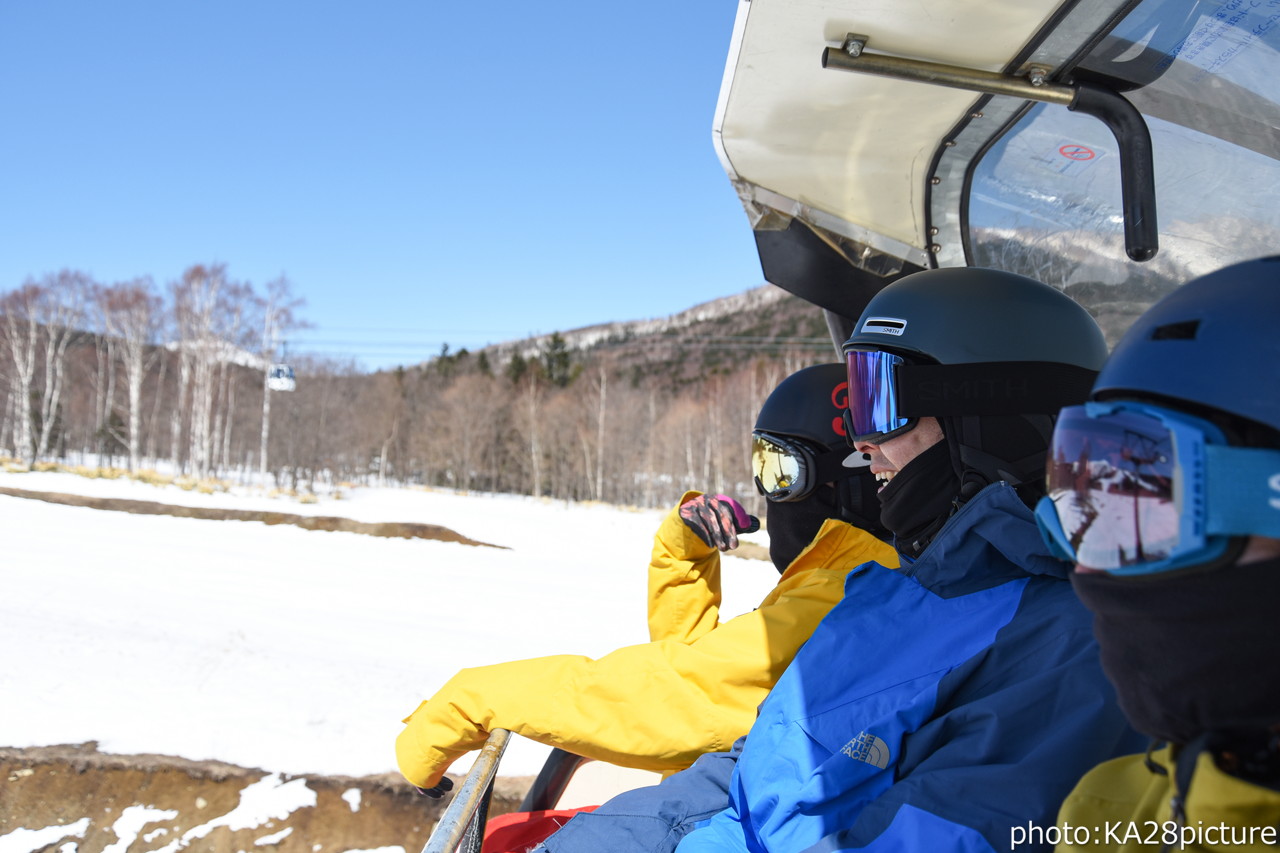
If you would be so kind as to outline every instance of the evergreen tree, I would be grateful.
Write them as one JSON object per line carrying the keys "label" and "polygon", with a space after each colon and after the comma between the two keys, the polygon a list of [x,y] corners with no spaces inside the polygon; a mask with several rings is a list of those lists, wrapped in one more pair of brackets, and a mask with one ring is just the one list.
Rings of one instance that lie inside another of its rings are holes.
{"label": "evergreen tree", "polygon": [[572,370],[571,355],[566,342],[559,332],[555,332],[543,347],[543,362],[548,380],[557,387],[563,388],[568,386],[572,381],[574,377]]}
{"label": "evergreen tree", "polygon": [[508,364],[506,371],[507,378],[514,384],[518,384],[527,372],[529,367],[527,360],[521,354],[517,352],[513,356]]}

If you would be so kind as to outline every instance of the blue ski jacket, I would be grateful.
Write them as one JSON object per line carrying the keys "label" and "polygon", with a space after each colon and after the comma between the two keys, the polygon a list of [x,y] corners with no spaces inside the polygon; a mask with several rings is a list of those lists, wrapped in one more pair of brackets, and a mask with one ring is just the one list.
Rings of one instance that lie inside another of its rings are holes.
{"label": "blue ski jacket", "polygon": [[737,851],[1008,850],[1016,828],[1053,826],[1059,805],[1081,776],[1100,761],[1142,749],[1145,740],[1130,729],[1100,668],[1090,617],[1066,582],[1067,565],[1049,556],[1030,513],[1010,486],[994,483],[958,510],[918,560],[895,571],[870,562],[849,574],[843,600],[824,619],[764,702],[743,748],[708,756],[660,785],[623,794],[590,815],[579,816],[546,842],[549,851],[622,850]]}

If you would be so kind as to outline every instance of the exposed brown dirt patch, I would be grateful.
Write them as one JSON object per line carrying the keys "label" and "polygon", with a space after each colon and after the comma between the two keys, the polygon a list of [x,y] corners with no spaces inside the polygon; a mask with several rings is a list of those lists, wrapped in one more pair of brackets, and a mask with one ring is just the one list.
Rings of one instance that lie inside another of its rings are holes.
{"label": "exposed brown dirt patch", "polygon": [[[101,754],[90,744],[18,749],[0,747],[0,837],[14,850],[54,853],[73,841],[79,853],[99,853],[114,844],[113,851],[139,853],[164,849],[213,853],[256,851],[287,853],[339,853],[397,847],[412,853],[423,846],[447,802],[424,799],[395,774],[359,778],[314,776],[284,777],[281,784],[299,779],[315,794],[315,804],[302,806],[282,818],[267,818],[253,826],[242,826],[243,820],[222,821],[241,805],[241,791],[268,775],[262,771],[211,761],[197,762],[168,756]],[[494,815],[516,811],[532,778],[498,778],[490,813]],[[240,814],[252,816],[255,810],[242,808]]]}
{"label": "exposed brown dirt patch", "polygon": [[503,547],[471,539],[442,526],[408,522],[364,522],[333,516],[314,516],[268,511],[193,507],[127,499],[90,497],[71,494],[34,491],[0,487],[0,495],[37,500],[57,504],[149,515],[161,515],[212,520],[254,521],[270,525],[288,524],[309,530],[346,532],[393,538],[425,539],[488,547]]}

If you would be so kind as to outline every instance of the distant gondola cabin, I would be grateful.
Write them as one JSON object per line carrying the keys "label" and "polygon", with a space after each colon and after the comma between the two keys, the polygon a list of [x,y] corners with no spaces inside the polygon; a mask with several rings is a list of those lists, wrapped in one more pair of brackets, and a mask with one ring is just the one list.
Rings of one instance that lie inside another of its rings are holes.
{"label": "distant gondola cabin", "polygon": [[287,364],[273,364],[269,370],[267,378],[267,387],[274,391],[293,391],[297,388],[293,368]]}

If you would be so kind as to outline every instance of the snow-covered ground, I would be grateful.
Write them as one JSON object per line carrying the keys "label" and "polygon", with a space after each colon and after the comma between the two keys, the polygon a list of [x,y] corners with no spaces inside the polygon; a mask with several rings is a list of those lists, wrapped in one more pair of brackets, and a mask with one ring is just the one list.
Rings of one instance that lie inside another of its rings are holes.
{"label": "snow-covered ground", "polygon": [[[366,488],[310,505],[250,492],[207,495],[125,481],[92,480],[68,474],[0,474],[0,486],[188,504],[342,516],[367,521],[408,521],[441,525],[504,549],[304,530],[286,525],[131,515],[0,496],[0,697],[0,745],[22,747],[97,741],[102,752],[168,754],[193,759],[214,759],[280,773],[367,775],[395,770],[393,744],[403,718],[459,668],[547,654],[570,653],[598,656],[622,645],[646,641],[645,578],[652,537],[663,512],[440,491]],[[778,579],[770,563],[727,557],[724,618],[753,608]],[[515,776],[536,773],[548,749],[514,737],[499,772]],[[464,772],[471,763],[464,758],[451,771]],[[745,538],[766,544],[764,533]]]}

